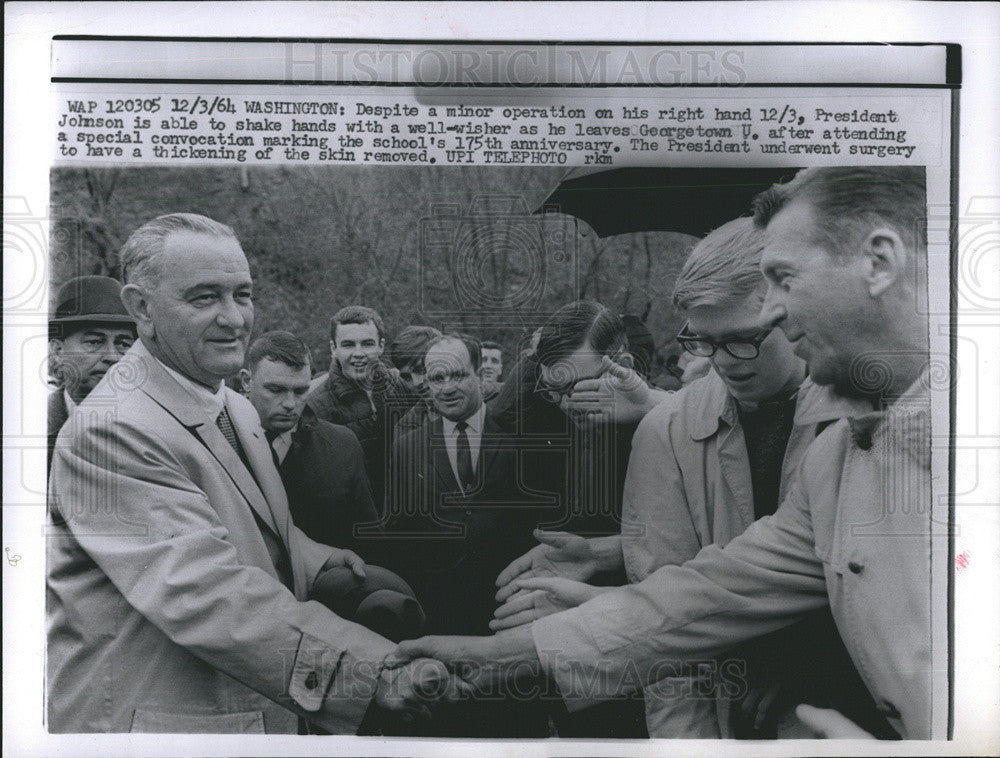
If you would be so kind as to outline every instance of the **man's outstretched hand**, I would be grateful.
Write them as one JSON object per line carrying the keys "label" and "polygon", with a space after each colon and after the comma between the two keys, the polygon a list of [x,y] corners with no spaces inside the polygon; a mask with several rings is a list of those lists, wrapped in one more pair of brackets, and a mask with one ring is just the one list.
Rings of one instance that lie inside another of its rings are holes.
{"label": "man's outstretched hand", "polygon": [[589,539],[567,532],[549,532],[537,529],[532,533],[541,543],[510,563],[497,577],[496,584],[499,589],[495,599],[502,604],[521,589],[514,585],[515,580],[533,577],[559,577],[579,581],[586,581],[600,571],[615,570],[621,563],[620,537],[616,536]]}
{"label": "man's outstretched hand", "polygon": [[600,587],[560,577],[532,577],[514,580],[513,586],[518,590],[506,600],[494,613],[495,618],[490,622],[490,630],[497,631],[518,627],[548,615],[581,605],[599,594],[614,589],[613,587]]}
{"label": "man's outstretched hand", "polygon": [[[530,630],[525,627],[486,637],[462,636],[430,636],[402,642],[386,661],[386,667],[402,667],[422,659],[434,659],[445,665],[448,670],[480,692],[495,692],[519,676],[538,675],[540,666]],[[460,694],[465,695],[468,690],[459,690]]]}

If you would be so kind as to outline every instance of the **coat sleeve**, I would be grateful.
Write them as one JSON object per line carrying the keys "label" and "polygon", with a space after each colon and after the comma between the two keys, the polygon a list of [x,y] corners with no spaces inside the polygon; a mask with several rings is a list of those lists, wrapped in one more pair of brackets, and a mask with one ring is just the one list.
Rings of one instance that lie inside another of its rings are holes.
{"label": "coat sleeve", "polygon": [[694,524],[683,480],[671,440],[671,425],[674,410],[664,402],[642,420],[634,436],[623,493],[622,549],[630,581],[640,581],[662,565],[681,564],[695,556],[703,545]]}
{"label": "coat sleeve", "polygon": [[[283,584],[258,567],[243,563],[227,531],[205,493],[192,480],[170,447],[149,430],[122,422],[82,429],[69,446],[56,451],[52,480],[53,502],[77,541],[130,605],[176,645],[290,710],[296,711],[335,733],[355,733],[372,699],[384,656],[395,646],[361,626],[342,620],[317,602],[299,602]],[[306,538],[295,531],[292,539]]]}
{"label": "coat sleeve", "polygon": [[640,583],[610,591],[578,607],[533,622],[533,639],[542,665],[554,677],[569,709],[576,710],[674,674],[684,664],[713,657],[735,644],[783,627],[807,612],[828,604],[822,561],[816,555],[807,501],[800,477],[776,514],[759,520],[723,548],[710,544],[684,565],[662,567]]}

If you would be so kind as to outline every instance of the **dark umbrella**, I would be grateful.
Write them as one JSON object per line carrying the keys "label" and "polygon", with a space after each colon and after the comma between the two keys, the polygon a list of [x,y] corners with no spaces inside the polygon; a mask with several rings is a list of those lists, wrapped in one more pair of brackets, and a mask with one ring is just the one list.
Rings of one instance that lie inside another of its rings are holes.
{"label": "dark umbrella", "polygon": [[798,168],[624,168],[584,173],[587,169],[572,171],[540,206],[574,216],[586,222],[601,237],[641,231],[667,231],[684,233],[699,237],[728,221],[751,213],[751,201],[759,193],[777,182],[789,179],[797,172]]}

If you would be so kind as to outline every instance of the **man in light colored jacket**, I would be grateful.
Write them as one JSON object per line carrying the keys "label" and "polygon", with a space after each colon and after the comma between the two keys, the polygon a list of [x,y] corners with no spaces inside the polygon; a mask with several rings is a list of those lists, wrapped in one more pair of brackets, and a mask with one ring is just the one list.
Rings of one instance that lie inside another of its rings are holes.
{"label": "man in light colored jacket", "polygon": [[[511,678],[523,665],[539,665],[554,678],[570,709],[583,708],[621,690],[654,682],[675,673],[679,663],[711,657],[738,643],[779,629],[828,604],[852,659],[880,712],[902,738],[944,737],[947,724],[947,613],[940,579],[948,571],[947,513],[937,513],[931,494],[927,318],[919,273],[926,264],[924,170],[907,167],[809,169],[764,194],[757,203],[755,222],[768,233],[761,266],[769,285],[759,323],[779,326],[808,365],[814,382],[869,401],[871,412],[835,423],[815,440],[775,515],[759,519],[725,546],[709,545],[682,566],[664,566],[637,584],[609,591],[574,608],[488,638],[427,638],[402,645],[396,662],[425,654],[463,667],[479,684]],[[799,707],[798,714],[825,735],[860,736],[864,732],[843,717],[821,727],[814,709]]]}
{"label": "man in light colored jacket", "polygon": [[399,676],[382,665],[393,644],[362,626],[343,620],[308,596],[322,570],[345,565],[363,577],[364,564],[354,553],[313,542],[292,524],[285,495],[254,406],[222,383],[241,367],[253,320],[252,285],[247,261],[232,229],[202,216],[176,213],[153,220],[132,234],[121,254],[126,283],[121,295],[141,338],[105,376],[62,428],[51,471],[47,579],[48,650],[47,679],[48,729],[53,732],[136,732],[297,733],[300,717],[335,733],[353,733],[383,712],[425,712],[418,691],[423,685],[448,684],[443,666],[427,661]]}

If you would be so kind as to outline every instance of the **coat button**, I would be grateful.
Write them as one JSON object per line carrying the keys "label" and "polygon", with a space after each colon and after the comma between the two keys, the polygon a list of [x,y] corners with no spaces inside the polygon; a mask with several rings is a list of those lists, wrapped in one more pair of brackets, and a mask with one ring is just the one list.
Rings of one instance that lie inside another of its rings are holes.
{"label": "coat button", "polygon": [[890,701],[884,701],[877,706],[877,712],[884,717],[888,719],[899,719],[901,715],[897,708]]}
{"label": "coat button", "polygon": [[863,570],[863,565],[854,561],[848,562],[848,567],[851,572],[855,574],[860,574]]}
{"label": "coat button", "polygon": [[306,677],[304,684],[307,689],[312,690],[317,687],[319,682],[317,673],[314,671],[310,671]]}

